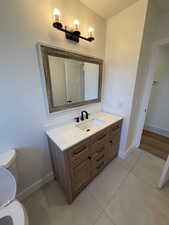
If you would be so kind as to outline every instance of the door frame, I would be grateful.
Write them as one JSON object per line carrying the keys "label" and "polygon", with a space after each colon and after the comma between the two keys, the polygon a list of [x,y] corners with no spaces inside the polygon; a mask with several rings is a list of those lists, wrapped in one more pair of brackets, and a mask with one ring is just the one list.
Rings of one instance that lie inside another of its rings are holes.
{"label": "door frame", "polygon": [[143,88],[143,99],[141,103],[140,102],[139,118],[136,127],[136,131],[134,141],[136,147],[139,147],[141,142],[142,135],[145,123],[146,117],[151,95],[152,87],[153,82],[155,74],[155,68],[156,60],[159,54],[161,46],[169,45],[169,38],[166,39],[163,39],[156,41],[152,44],[152,49],[148,67],[148,74],[145,88]]}

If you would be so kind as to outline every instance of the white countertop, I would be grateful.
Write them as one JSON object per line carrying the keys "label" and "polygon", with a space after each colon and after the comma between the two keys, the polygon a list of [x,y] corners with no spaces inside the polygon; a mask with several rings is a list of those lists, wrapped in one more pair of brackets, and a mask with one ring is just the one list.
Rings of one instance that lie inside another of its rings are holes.
{"label": "white countertop", "polygon": [[51,140],[59,147],[61,151],[67,150],[67,149],[84,140],[101,130],[117,122],[123,118],[121,117],[112,115],[112,114],[102,112],[98,112],[100,113],[91,114],[89,118],[89,120],[92,119],[97,119],[102,120],[105,122],[97,127],[91,129],[91,131],[87,132],[81,130],[77,127],[77,123],[74,122],[70,123],[51,129],[47,130],[46,133]]}

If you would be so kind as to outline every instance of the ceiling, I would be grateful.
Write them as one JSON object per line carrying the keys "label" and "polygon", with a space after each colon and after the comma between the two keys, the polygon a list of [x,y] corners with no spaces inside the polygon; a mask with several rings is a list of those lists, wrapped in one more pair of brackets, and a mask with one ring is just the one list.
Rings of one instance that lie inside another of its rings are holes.
{"label": "ceiling", "polygon": [[[126,8],[138,1],[139,0],[98,0],[80,0],[82,3],[92,10],[97,14],[106,19],[109,18],[114,15]],[[151,0],[155,2],[158,8],[164,12],[169,12],[169,0]]]}
{"label": "ceiling", "polygon": [[[79,0],[89,8],[92,9],[95,13],[106,19],[116,14],[122,10],[128,7],[134,3],[138,1],[139,0],[99,0],[101,1],[95,0]],[[162,0],[158,0],[160,1]]]}

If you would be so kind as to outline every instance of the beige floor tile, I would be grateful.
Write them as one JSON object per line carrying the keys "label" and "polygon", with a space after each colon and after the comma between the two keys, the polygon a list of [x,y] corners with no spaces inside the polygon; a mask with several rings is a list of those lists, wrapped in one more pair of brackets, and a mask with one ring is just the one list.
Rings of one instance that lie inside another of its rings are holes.
{"label": "beige floor tile", "polygon": [[161,159],[156,157],[153,155],[143,151],[142,157],[141,158],[137,163],[137,164],[132,171],[132,172],[135,176],[153,187],[157,189],[160,178],[165,161]]}
{"label": "beige floor tile", "polygon": [[144,184],[139,180],[131,173],[121,186],[114,196],[109,205],[106,209],[106,211],[113,220],[117,225],[169,225],[169,215],[168,211],[169,207],[169,199],[165,198],[161,193],[152,188],[148,185]]}
{"label": "beige floor tile", "polygon": [[133,150],[127,154],[126,158],[124,159],[120,159],[120,161],[123,167],[129,170],[129,171],[132,170],[137,163],[140,159],[142,156],[142,151],[139,149],[135,149]]}
{"label": "beige floor tile", "polygon": [[87,190],[84,190],[75,200],[72,205],[68,205],[65,199],[64,195],[58,186],[56,182],[53,182],[43,187],[40,192],[37,192],[28,199],[24,204],[28,212],[28,215],[30,219],[30,225],[38,225],[36,224],[45,225],[93,225],[101,212],[101,207],[100,209],[96,201]]}
{"label": "beige floor tile", "polygon": [[75,200],[72,205],[68,205],[63,192],[55,181],[46,185],[23,202],[28,214],[30,222],[30,225],[169,225],[169,215],[168,211],[169,207],[169,184],[165,186],[165,188],[161,190],[156,190],[157,183],[159,179],[163,165],[163,161],[145,152],[138,150],[130,153],[125,160],[117,158],[98,176],[91,183]]}
{"label": "beige floor tile", "polygon": [[87,188],[89,191],[94,197],[102,208],[104,209],[107,205],[111,199],[113,194],[118,188],[122,181],[122,180],[126,178],[128,174],[128,170],[127,170],[120,165],[122,164],[118,161],[112,161],[99,176],[98,176],[91,182]]}
{"label": "beige floor tile", "polygon": [[112,220],[107,214],[103,212],[99,217],[97,221],[94,225],[115,225],[112,221]]}
{"label": "beige floor tile", "polygon": [[166,185],[161,189],[157,190],[162,194],[167,198],[169,199],[169,180]]}
{"label": "beige floor tile", "polygon": [[28,198],[24,201],[23,200],[23,204],[25,207],[28,215],[29,221],[29,225],[38,225],[36,224],[45,225],[51,225],[50,216],[49,218],[48,212],[46,206],[46,202],[43,194],[40,189],[39,191],[38,191],[34,193]]}

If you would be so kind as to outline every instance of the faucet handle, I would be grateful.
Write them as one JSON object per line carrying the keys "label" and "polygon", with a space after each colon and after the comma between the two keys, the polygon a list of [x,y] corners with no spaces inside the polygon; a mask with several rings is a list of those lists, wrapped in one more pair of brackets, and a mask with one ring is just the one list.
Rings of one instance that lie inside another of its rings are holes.
{"label": "faucet handle", "polygon": [[81,122],[80,121],[80,118],[79,117],[75,117],[77,118],[74,118],[77,123]]}

